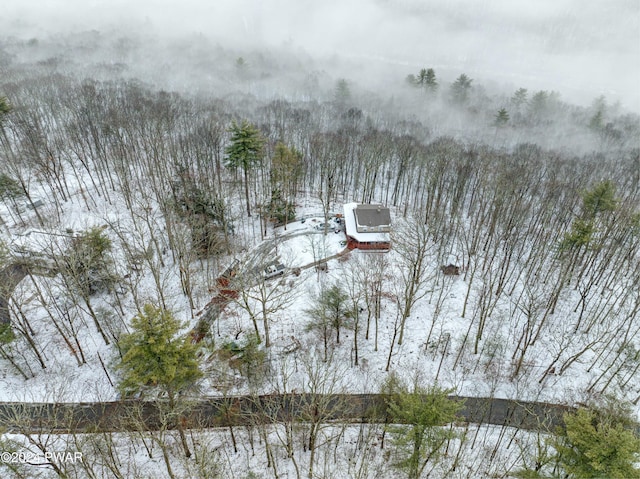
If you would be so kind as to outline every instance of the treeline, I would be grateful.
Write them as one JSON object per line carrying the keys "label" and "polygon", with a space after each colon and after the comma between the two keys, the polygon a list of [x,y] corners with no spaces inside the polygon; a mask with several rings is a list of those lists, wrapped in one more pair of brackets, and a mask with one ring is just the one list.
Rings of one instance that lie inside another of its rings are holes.
{"label": "treeline", "polygon": [[[414,97],[420,105],[424,105],[430,110],[443,110],[444,114],[433,116],[446,124],[446,115],[457,112],[464,112],[469,126],[483,123],[497,128],[494,138],[484,136],[484,141],[493,144],[497,141],[511,144],[509,137],[517,132],[526,137],[535,138],[534,142],[547,144],[543,137],[557,137],[556,147],[584,151],[585,142],[596,151],[638,146],[633,136],[639,127],[637,115],[624,113],[619,103],[610,104],[603,95],[595,98],[588,108],[579,107],[563,101],[560,92],[544,90],[534,91],[522,86],[509,93],[489,93],[485,87],[463,72],[451,82],[440,81],[434,68],[423,68],[416,75],[410,74],[405,78],[406,83],[419,92]],[[499,136],[497,131],[508,131],[509,135],[503,134]]]}

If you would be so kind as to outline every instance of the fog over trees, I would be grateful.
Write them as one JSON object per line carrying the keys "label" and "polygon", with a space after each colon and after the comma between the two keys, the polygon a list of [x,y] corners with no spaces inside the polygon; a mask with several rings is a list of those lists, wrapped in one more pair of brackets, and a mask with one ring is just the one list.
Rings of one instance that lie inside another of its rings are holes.
{"label": "fog over trees", "polygon": [[[136,405],[123,426],[80,435],[62,414],[38,430],[19,409],[0,409],[1,450],[38,456],[53,451],[80,451],[85,461],[55,461],[38,465],[1,459],[1,477],[127,478],[132,477],[358,477],[594,477],[638,474],[640,381],[640,130],[639,8],[632,1],[601,9],[567,0],[517,8],[506,2],[427,4],[406,0],[312,4],[279,1],[172,5],[64,7],[56,1],[41,6],[9,1],[0,36],[0,402],[65,403],[112,401]],[[392,214],[390,252],[347,250],[343,203],[385,204]],[[448,395],[553,403],[569,408],[560,427],[530,408],[537,425],[522,427],[506,411],[485,411],[479,424],[463,422],[464,402],[447,399]],[[207,428],[191,420],[199,399],[210,396],[224,397],[225,406],[213,414],[221,427]],[[358,394],[383,394],[369,421],[344,416]],[[240,410],[238,396],[250,397],[252,411]]]}

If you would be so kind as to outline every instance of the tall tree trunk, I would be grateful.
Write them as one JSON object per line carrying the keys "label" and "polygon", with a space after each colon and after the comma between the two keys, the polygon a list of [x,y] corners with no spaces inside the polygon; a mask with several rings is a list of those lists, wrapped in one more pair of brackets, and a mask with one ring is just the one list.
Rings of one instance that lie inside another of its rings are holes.
{"label": "tall tree trunk", "polygon": [[247,211],[248,217],[251,217],[250,202],[249,198],[248,179],[248,170],[245,166],[245,168],[243,168],[244,176],[244,183],[245,195]]}

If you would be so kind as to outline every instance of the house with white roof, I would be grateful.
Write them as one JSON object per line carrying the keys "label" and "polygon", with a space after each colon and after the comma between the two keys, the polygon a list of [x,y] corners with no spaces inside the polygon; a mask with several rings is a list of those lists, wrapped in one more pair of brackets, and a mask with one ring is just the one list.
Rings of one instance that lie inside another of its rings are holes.
{"label": "house with white roof", "polygon": [[376,205],[352,203],[348,203],[343,206],[344,214],[345,231],[347,239],[347,248],[352,249],[377,250],[390,250],[390,239],[391,223],[390,210],[382,205]]}

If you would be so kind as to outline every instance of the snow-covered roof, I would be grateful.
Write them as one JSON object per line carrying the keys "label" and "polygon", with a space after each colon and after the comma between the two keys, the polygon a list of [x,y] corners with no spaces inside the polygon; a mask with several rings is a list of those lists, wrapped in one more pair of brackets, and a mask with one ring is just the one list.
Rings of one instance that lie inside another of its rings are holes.
{"label": "snow-covered roof", "polygon": [[355,209],[362,205],[355,203],[344,204],[344,217],[346,234],[355,240],[362,243],[379,242],[390,242],[390,234],[387,232],[358,232],[358,230],[355,213]]}
{"label": "snow-covered roof", "polygon": [[354,210],[357,229],[360,233],[369,232],[389,232],[391,223],[390,210],[382,205],[364,204],[358,204]]}

